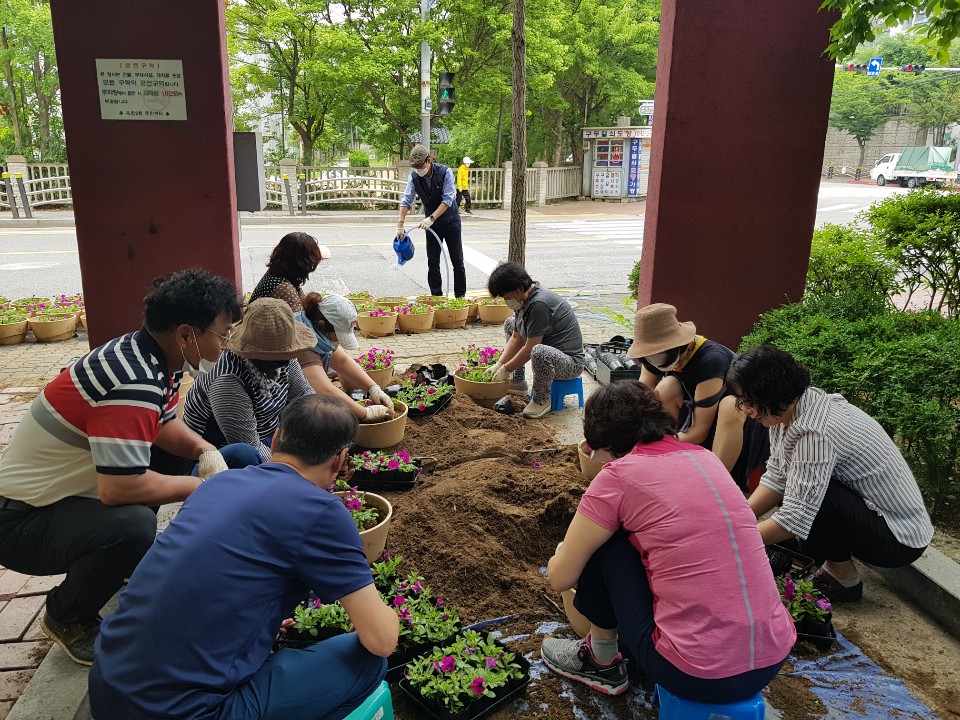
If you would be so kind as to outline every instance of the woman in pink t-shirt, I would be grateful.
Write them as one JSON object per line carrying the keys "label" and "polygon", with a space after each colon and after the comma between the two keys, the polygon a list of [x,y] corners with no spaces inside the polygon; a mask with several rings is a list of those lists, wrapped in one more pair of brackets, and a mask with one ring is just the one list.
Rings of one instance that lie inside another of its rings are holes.
{"label": "woman in pink t-shirt", "polygon": [[744,497],[718,458],[706,449],[676,440],[672,421],[653,392],[638,383],[620,382],[605,386],[589,398],[585,409],[584,434],[590,446],[610,453],[613,458],[589,486],[560,547],[548,563],[549,583],[560,592],[578,585],[574,606],[591,624],[585,640],[546,639],[540,651],[545,664],[556,673],[608,694],[624,693],[629,684],[618,642],[635,658],[644,673],[673,694],[701,702],[728,703],[756,694],[775,677],[797,638],[793,622],[780,600],[754,517]]}

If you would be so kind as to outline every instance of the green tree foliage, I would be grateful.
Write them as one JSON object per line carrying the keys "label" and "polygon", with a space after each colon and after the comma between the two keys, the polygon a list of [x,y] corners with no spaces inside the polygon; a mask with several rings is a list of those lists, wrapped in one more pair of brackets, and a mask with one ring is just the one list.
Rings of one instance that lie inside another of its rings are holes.
{"label": "green tree foliage", "polygon": [[29,160],[65,161],[65,145],[59,103],[59,77],[57,71],[49,3],[42,0],[1,0],[0,5],[0,23],[3,27],[0,47],[3,63],[3,91],[0,96],[3,106],[0,135],[1,151],[7,154],[22,154]]}
{"label": "green tree foliage", "polygon": [[830,126],[847,133],[856,139],[860,148],[859,166],[863,166],[866,143],[882,125],[886,123],[889,117],[888,106],[890,99],[889,89],[870,78],[851,72],[836,72],[834,79],[834,86],[829,119]]}
{"label": "green tree foliage", "polygon": [[907,104],[908,113],[905,117],[909,122],[932,132],[932,145],[937,146],[944,146],[947,129],[960,121],[960,76],[954,73],[943,73],[929,72],[918,75],[902,74],[892,96],[895,101]]}
{"label": "green tree foliage", "polygon": [[839,297],[855,292],[886,298],[899,290],[896,280],[897,266],[885,244],[862,226],[854,224],[843,225],[827,224],[814,233],[806,282],[805,293],[806,297]]}
{"label": "green tree foliage", "polygon": [[930,19],[918,27],[918,33],[940,61],[948,60],[951,42],[960,35],[960,3],[955,0],[823,0],[821,8],[839,10],[842,15],[831,29],[831,42],[827,49],[832,57],[848,57],[853,55],[862,43],[874,40],[883,28],[892,27],[910,20],[917,14],[924,14]]}

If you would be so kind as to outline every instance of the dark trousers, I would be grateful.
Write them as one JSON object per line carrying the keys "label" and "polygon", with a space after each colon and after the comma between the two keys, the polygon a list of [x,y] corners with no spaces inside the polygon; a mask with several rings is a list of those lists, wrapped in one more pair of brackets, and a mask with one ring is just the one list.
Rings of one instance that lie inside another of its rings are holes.
{"label": "dark trousers", "polygon": [[457,190],[456,195],[456,202],[458,209],[461,205],[461,198],[463,198],[465,202],[464,207],[465,212],[469,213],[472,212],[472,202],[470,192],[467,188],[463,190]]}
{"label": "dark trousers", "polygon": [[454,295],[459,298],[464,296],[466,292],[466,276],[462,250],[461,229],[459,218],[455,224],[446,226],[440,229],[430,228],[434,232],[426,231],[426,242],[428,265],[428,283],[432,295],[443,295],[442,277],[440,268],[441,248],[433,233],[445,241],[452,266],[454,282]]}
{"label": "dark trousers", "polygon": [[647,575],[639,554],[629,541],[625,532],[621,530],[595,552],[581,574],[573,604],[592,624],[605,629],[617,628],[620,642],[633,656],[640,666],[643,673],[675,695],[695,701],[709,703],[728,703],[749,697],[757,693],[775,677],[786,658],[775,665],[720,679],[703,679],[687,674],[674,666],[656,650],[652,636],[655,626],[652,594]]}
{"label": "dark trousers", "polygon": [[881,515],[867,507],[863,498],[838,480],[831,480],[807,538],[800,542],[800,552],[813,558],[819,565],[825,559],[835,562],[845,562],[853,555],[872,565],[893,568],[909,565],[922,555],[925,548],[911,548],[898,541]]}
{"label": "dark trousers", "polygon": [[67,573],[64,581],[50,592],[47,598],[47,610],[53,619],[61,623],[84,623],[93,621],[100,610],[130,575],[155,540],[157,519],[154,509],[141,505],[105,506],[97,499],[69,497],[48,506],[32,509],[0,509],[0,564],[20,573],[43,576]]}

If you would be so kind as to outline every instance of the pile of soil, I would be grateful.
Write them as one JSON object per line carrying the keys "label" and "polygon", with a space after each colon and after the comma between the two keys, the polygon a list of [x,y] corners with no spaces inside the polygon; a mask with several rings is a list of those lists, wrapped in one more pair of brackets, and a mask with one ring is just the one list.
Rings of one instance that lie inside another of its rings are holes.
{"label": "pile of soil", "polygon": [[[408,420],[403,443],[399,447],[416,456],[437,458],[436,469],[422,475],[416,487],[406,492],[383,493],[394,504],[394,516],[386,549],[405,558],[403,569],[420,571],[435,593],[458,606],[464,625],[510,615],[510,619],[496,627],[505,637],[522,636],[510,642],[511,649],[535,657],[544,635],[535,632],[545,622],[566,621],[559,611],[560,597],[547,584],[543,568],[565,533],[587,484],[581,473],[575,444],[560,446],[543,424],[522,419],[519,400],[513,401],[518,413],[504,416],[477,404],[471,399],[458,393],[447,408],[432,416]],[[547,672],[529,685],[526,709],[520,712],[515,705],[494,714],[498,719],[518,716],[556,720],[601,716],[600,698],[586,688],[563,682]],[[823,706],[802,680],[780,677],[772,683],[770,697],[785,720],[818,717]],[[632,692],[617,698],[602,698],[602,707],[620,717],[656,719],[658,710],[649,703],[652,686],[645,682],[642,696]],[[394,693],[396,716],[401,720],[415,720],[417,713],[398,693]]]}

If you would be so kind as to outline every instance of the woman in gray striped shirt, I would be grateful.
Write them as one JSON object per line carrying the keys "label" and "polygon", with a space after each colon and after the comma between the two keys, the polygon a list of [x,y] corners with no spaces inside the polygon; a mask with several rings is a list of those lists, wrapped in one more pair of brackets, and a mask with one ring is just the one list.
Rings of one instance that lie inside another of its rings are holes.
{"label": "woman in gray striped shirt", "polygon": [[860,600],[864,588],[851,556],[880,567],[902,567],[921,557],[934,531],[912,472],[894,443],[875,420],[840,396],[810,386],[810,375],[790,354],[769,345],[752,348],[732,362],[724,380],[746,413],[769,428],[771,449],[766,472],[748,502],[758,518],[779,504],[779,508],[770,518],[757,523],[765,544],[798,538],[801,551],[823,564],[815,574],[815,583],[834,603]]}

